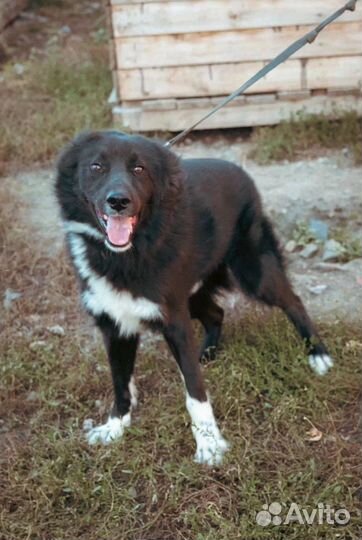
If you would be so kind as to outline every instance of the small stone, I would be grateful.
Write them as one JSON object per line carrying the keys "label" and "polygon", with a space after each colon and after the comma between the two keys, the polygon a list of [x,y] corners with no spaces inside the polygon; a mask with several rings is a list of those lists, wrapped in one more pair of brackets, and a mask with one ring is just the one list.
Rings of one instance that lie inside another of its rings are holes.
{"label": "small stone", "polygon": [[94,422],[95,421],[91,418],[88,418],[84,420],[83,425],[83,431],[89,431],[93,428]]}
{"label": "small stone", "polygon": [[36,401],[39,399],[39,394],[37,393],[38,392],[32,391],[27,395],[26,400],[27,401],[31,402]]}
{"label": "small stone", "polygon": [[300,252],[300,256],[307,259],[312,257],[317,253],[319,248],[317,244],[311,243],[310,243]]}
{"label": "small stone", "polygon": [[131,496],[129,497],[136,498],[137,496],[137,492],[136,490],[133,486],[128,489],[128,494]]}
{"label": "small stone", "polygon": [[347,272],[348,270],[345,265],[334,263],[329,263],[319,262],[315,264],[314,263],[313,267],[316,271],[317,270],[324,272],[333,272],[337,271]]}
{"label": "small stone", "polygon": [[319,284],[321,285],[312,286],[308,287],[309,292],[310,292],[315,295],[319,295],[323,293],[327,288],[328,286],[324,284]]}
{"label": "small stone", "polygon": [[16,75],[21,76],[23,75],[26,69],[24,64],[17,63],[13,65],[13,70]]}
{"label": "small stone", "polygon": [[29,315],[28,319],[31,324],[37,323],[41,320],[41,316],[39,314],[35,313],[34,313],[30,315]]}
{"label": "small stone", "polygon": [[324,247],[324,252],[322,258],[324,262],[337,260],[345,253],[345,249],[341,243],[333,239],[329,239],[326,243]]}
{"label": "small stone", "polygon": [[65,331],[63,327],[59,325],[54,325],[50,327],[47,327],[47,329],[51,334],[59,336],[63,336],[65,335]]}
{"label": "small stone", "polygon": [[46,341],[42,340],[37,340],[30,343],[29,348],[33,351],[40,349],[45,348],[47,345]]}
{"label": "small stone", "polygon": [[309,229],[310,231],[317,240],[320,240],[324,242],[327,241],[328,237],[329,229],[328,224],[320,220],[315,219],[311,219],[309,222]]}
{"label": "small stone", "polygon": [[69,35],[71,32],[71,30],[69,26],[67,25],[65,25],[61,27],[58,32],[60,33],[58,34]]}
{"label": "small stone", "polygon": [[285,248],[285,251],[290,253],[294,252],[297,246],[297,243],[293,240],[289,240],[286,244],[284,250]]}
{"label": "small stone", "polygon": [[12,306],[13,301],[21,297],[21,293],[14,291],[11,289],[6,289],[4,293],[4,297],[3,304],[4,309],[9,310]]}
{"label": "small stone", "polygon": [[95,405],[97,408],[101,408],[102,404],[102,401],[98,399],[96,400],[95,401]]}
{"label": "small stone", "polygon": [[107,371],[106,367],[102,365],[97,365],[95,369],[96,369],[97,372],[102,373],[106,371]]}

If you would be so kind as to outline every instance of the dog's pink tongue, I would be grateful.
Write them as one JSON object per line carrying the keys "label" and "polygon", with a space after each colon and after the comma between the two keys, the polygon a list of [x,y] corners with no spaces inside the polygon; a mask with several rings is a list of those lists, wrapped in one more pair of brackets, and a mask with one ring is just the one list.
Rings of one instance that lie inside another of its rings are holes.
{"label": "dog's pink tongue", "polygon": [[130,241],[130,237],[132,232],[132,218],[128,217],[114,216],[108,216],[107,223],[107,236],[111,243],[118,246],[122,246],[126,244]]}

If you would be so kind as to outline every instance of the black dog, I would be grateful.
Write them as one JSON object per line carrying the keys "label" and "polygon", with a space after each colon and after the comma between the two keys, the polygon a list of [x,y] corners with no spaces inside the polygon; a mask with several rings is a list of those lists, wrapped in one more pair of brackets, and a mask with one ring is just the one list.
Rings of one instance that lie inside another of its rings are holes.
{"label": "black dog", "polygon": [[246,294],[271,306],[277,306],[284,311],[308,346],[310,366],[318,373],[323,374],[333,365],[301,301],[294,293],[285,273],[282,256],[271,225],[263,213],[259,196],[254,183],[242,169],[232,163],[215,159],[197,159],[181,160],[164,146],[147,138],[111,131],[83,134],[76,138],[60,157],[56,185],[57,196],[61,207],[71,258],[80,279],[82,302],[102,332],[107,350],[114,384],[115,402],[107,423],[89,430],[87,437],[91,444],[98,442],[107,443],[122,436],[125,426],[129,426],[131,409],[136,403],[136,392],[132,376],[140,331],[146,327],[161,331],[177,361],[186,386],[186,406],[191,416],[193,433],[197,444],[196,461],[213,465],[219,463],[228,447],[217,426],[204,386],[199,364],[200,355],[193,337],[191,318],[200,319],[206,334],[200,357],[212,358],[219,340],[224,311],[214,301],[215,292],[232,287],[230,275]]}

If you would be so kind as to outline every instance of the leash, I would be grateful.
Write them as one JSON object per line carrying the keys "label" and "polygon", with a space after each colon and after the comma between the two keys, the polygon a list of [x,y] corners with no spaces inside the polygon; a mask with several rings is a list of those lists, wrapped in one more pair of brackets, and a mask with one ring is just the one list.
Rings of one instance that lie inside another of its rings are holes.
{"label": "leash", "polygon": [[323,29],[339,17],[346,11],[354,11],[355,9],[357,0],[350,0],[342,7],[324,20],[312,30],[286,48],[283,52],[278,55],[241,86],[236,90],[224,99],[215,107],[200,119],[177,135],[165,143],[165,147],[171,147],[187,136],[191,131],[226,105],[253,85],[260,79],[279,65],[308,43],[312,43]]}

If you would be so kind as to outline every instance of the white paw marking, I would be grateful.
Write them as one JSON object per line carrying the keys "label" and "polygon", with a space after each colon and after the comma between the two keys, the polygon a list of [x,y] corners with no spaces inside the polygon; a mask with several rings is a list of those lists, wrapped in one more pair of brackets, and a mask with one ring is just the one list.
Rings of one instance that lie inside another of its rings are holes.
{"label": "white paw marking", "polygon": [[223,438],[216,424],[205,424],[197,427],[193,425],[192,429],[197,445],[197,449],[195,454],[194,461],[201,464],[205,464],[212,466],[220,465],[223,461],[223,457],[230,447],[229,443]]}
{"label": "white paw marking", "polygon": [[319,375],[325,375],[329,369],[333,366],[334,362],[330,356],[325,354],[321,355],[310,355],[309,358],[309,364],[312,369]]}
{"label": "white paw marking", "polygon": [[186,398],[186,405],[192,421],[192,430],[196,443],[197,447],[194,460],[198,463],[205,464],[213,466],[221,464],[225,453],[229,448],[229,444],[222,436],[214,418],[212,407],[209,401],[202,402],[190,397],[187,393]]}
{"label": "white paw marking", "polygon": [[130,426],[131,422],[131,417],[130,412],[121,418],[117,417],[109,417],[106,423],[102,425],[97,426],[91,429],[86,433],[86,437],[89,444],[92,445],[99,443],[106,445],[116,440],[121,438],[123,434],[126,427]]}
{"label": "white paw marking", "polygon": [[128,388],[129,389],[131,405],[132,409],[136,408],[138,403],[138,392],[137,388],[135,384],[134,376],[132,376],[129,383]]}

